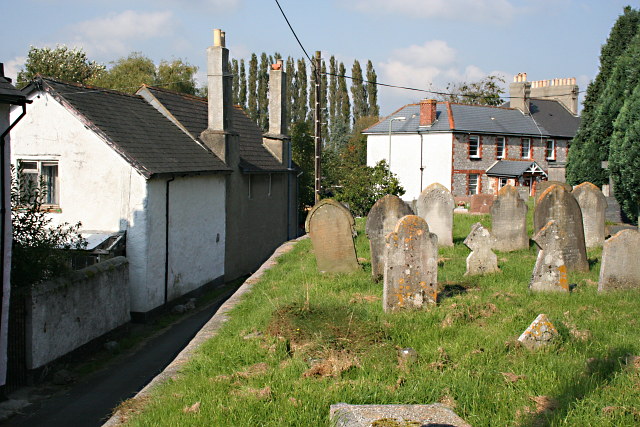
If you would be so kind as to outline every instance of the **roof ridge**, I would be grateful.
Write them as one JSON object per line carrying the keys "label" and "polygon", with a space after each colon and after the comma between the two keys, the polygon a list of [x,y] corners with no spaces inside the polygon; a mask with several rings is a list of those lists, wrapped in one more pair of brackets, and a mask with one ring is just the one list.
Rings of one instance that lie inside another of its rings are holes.
{"label": "roof ridge", "polygon": [[205,97],[201,97],[196,95],[188,94],[181,92],[165,88],[161,88],[161,87],[144,84],[141,86],[151,89],[180,96],[191,99],[195,100],[193,101],[207,102],[207,98]]}
{"label": "roof ridge", "polygon": [[457,102],[450,102],[451,105],[459,105],[473,107],[481,107],[498,109],[509,110],[514,110],[517,108],[511,107],[507,107],[497,106],[478,104],[469,104]]}
{"label": "roof ridge", "polygon": [[[126,93],[121,91],[93,86],[75,82],[69,82],[49,77],[38,75],[35,77],[45,82],[49,82],[48,81],[67,86],[74,87],[81,89],[86,89],[91,92],[102,92],[107,93],[139,99],[141,99],[140,95]],[[68,92],[68,93],[56,91],[61,95],[74,94],[73,92]]]}

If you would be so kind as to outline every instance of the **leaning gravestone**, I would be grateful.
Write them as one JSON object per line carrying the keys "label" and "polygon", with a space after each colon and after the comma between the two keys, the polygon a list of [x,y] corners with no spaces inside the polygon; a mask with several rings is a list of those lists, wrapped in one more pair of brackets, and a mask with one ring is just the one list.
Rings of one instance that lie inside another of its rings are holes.
{"label": "leaning gravestone", "polygon": [[640,262],[637,251],[640,246],[640,231],[628,229],[619,232],[605,241],[603,248],[598,291],[603,291],[623,289],[636,289],[640,288]]}
{"label": "leaning gravestone", "polygon": [[355,222],[350,212],[342,205],[332,199],[323,199],[311,209],[307,217],[305,227],[311,238],[319,271],[323,273],[346,273],[359,270],[353,239],[353,233]]}
{"label": "leaning gravestone", "polygon": [[599,247],[603,245],[605,237],[605,214],[607,206],[607,201],[601,190],[596,186],[589,182],[584,182],[573,189],[572,193],[581,208],[586,247],[588,248]]}
{"label": "leaning gravestone", "polygon": [[520,336],[517,340],[520,342],[526,347],[533,350],[549,345],[554,341],[559,338],[559,334],[556,328],[550,321],[545,314],[539,314],[531,324]]}
{"label": "leaning gravestone", "polygon": [[567,276],[567,268],[565,264],[562,250],[561,237],[561,232],[556,221],[551,220],[535,235],[533,239],[540,249],[537,257],[529,287],[532,291],[551,292],[569,292],[569,288]]}
{"label": "leaning gravestone", "polygon": [[453,246],[453,239],[452,235],[453,225],[453,211],[455,207],[455,202],[453,197],[448,189],[439,183],[434,183],[425,188],[420,195],[416,204],[417,215],[423,218],[429,225],[430,230],[437,235],[440,246]]}
{"label": "leaning gravestone", "polygon": [[437,279],[438,239],[436,235],[429,232],[429,228],[425,220],[415,215],[408,215],[399,220],[394,231],[386,236],[383,305],[384,311],[391,311],[401,309],[418,309],[430,303],[436,303],[438,294]]}
{"label": "leaning gravestone", "polygon": [[489,231],[478,222],[473,225],[469,234],[463,242],[472,251],[468,256],[466,260],[466,271],[465,275],[476,275],[490,273],[499,271],[496,254],[492,252],[493,239]]}
{"label": "leaning gravestone", "polygon": [[552,219],[557,223],[560,248],[568,271],[588,271],[589,267],[587,260],[582,218],[582,214],[578,203],[571,193],[561,186],[552,185],[538,198],[534,213],[534,228],[536,233]]}
{"label": "leaning gravestone", "polygon": [[393,195],[386,195],[377,201],[371,209],[367,217],[366,226],[366,234],[370,241],[372,274],[374,280],[379,280],[382,276],[384,272],[384,258],[385,236],[393,231],[399,219],[407,215],[414,214],[410,207],[397,196]]}
{"label": "leaning gravestone", "polygon": [[526,217],[528,209],[527,205],[519,196],[516,188],[510,185],[506,185],[499,191],[496,199],[491,207],[492,225],[491,233],[494,238],[494,249],[507,252],[522,249],[527,249],[529,246],[529,238],[527,232]]}

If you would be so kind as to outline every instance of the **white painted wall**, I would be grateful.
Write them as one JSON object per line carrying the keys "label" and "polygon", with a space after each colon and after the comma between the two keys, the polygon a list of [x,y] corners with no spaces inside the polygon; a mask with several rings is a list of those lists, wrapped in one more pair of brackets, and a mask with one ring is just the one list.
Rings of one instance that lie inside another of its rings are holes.
{"label": "white painted wall", "polygon": [[[421,138],[420,134],[392,135],[391,144],[391,154],[390,169],[398,178],[406,192],[402,197],[403,201],[417,199],[423,188],[437,181],[451,190],[452,158],[452,135],[448,133],[440,134],[422,134],[422,158],[421,154]],[[389,139],[388,135],[367,135],[367,166],[373,166],[383,158],[389,164]],[[424,169],[421,181],[421,164]]]}
{"label": "white painted wall", "polygon": [[[11,240],[11,216],[7,213],[5,220],[3,229],[5,234],[4,247],[4,256],[1,262],[3,263],[2,291],[2,297],[0,311],[0,385],[4,385],[6,381],[7,355],[8,320],[10,293],[10,281],[11,249],[12,245]],[[0,143],[5,154],[5,166],[4,171],[5,187],[0,190],[5,192],[5,206],[6,212],[10,213],[10,172],[9,168],[10,152],[10,142],[11,133],[5,137],[5,141],[0,141]],[[10,108],[9,104],[0,104],[0,134],[10,127]]]}

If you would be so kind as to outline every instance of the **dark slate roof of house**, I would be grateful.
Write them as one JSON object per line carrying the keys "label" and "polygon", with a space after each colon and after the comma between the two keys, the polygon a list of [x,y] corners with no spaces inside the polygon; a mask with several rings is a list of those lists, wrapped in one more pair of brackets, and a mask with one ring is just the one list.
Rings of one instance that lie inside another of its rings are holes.
{"label": "dark slate roof of house", "polygon": [[11,80],[7,78],[0,74],[0,103],[17,105],[26,103],[26,98],[25,94],[18,90],[11,84]]}
{"label": "dark slate roof of house", "polygon": [[[530,115],[549,132],[549,136],[573,138],[575,135],[580,123],[580,118],[575,116],[559,102],[555,100],[541,99],[530,99]],[[509,107],[509,102],[504,105]]]}
{"label": "dark slate roof of house", "polygon": [[[251,120],[241,107],[235,106],[231,111],[231,129],[239,134],[240,167],[246,172],[284,172],[288,170],[286,165],[284,165],[267,150],[262,143],[262,132],[255,122]],[[187,95],[164,89],[153,87],[145,87],[194,138],[199,138],[199,134],[208,127],[208,107],[206,98]]]}
{"label": "dark slate roof of house", "polygon": [[488,176],[516,177],[519,177],[533,165],[540,166],[535,162],[530,160],[528,161],[521,161],[501,160],[493,164],[486,172]]}
{"label": "dark slate roof of house", "polygon": [[67,108],[75,112],[83,123],[105,139],[107,143],[146,178],[167,174],[227,172],[231,170],[217,157],[207,149],[189,137],[141,97],[108,90],[61,82],[47,78],[39,78],[24,90],[28,91],[37,89],[39,85],[57,99]]}
{"label": "dark slate roof of house", "polygon": [[422,132],[426,133],[439,132],[462,132],[469,133],[474,132],[506,135],[547,136],[548,132],[541,124],[534,121],[531,116],[525,115],[516,109],[486,106],[461,104],[441,102],[436,105],[436,121],[432,126],[420,127],[420,104],[410,104],[403,107],[369,128],[364,130],[364,134],[380,134],[389,132],[389,123],[392,118],[405,117],[405,121],[392,121],[392,133],[411,133]]}

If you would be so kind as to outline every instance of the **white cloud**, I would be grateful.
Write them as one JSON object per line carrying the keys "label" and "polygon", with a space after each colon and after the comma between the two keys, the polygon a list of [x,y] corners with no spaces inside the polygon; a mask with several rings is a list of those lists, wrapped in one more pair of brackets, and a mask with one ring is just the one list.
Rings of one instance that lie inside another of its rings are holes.
{"label": "white cloud", "polygon": [[218,12],[225,12],[237,9],[242,2],[242,0],[190,0],[186,2],[183,0],[156,0],[156,4],[168,5],[180,7],[187,7],[193,9],[200,9],[205,8],[210,10],[214,9]]}
{"label": "white cloud", "polygon": [[105,54],[116,55],[123,55],[131,52],[133,43],[153,38],[171,36],[173,31],[172,22],[173,15],[171,11],[155,12],[139,12],[129,10],[116,14],[111,14],[105,17],[95,19],[82,22],[68,28],[71,33],[72,42],[83,47],[88,53],[101,55]]}
{"label": "white cloud", "polygon": [[412,45],[406,48],[397,49],[393,53],[393,57],[400,61],[407,63],[412,63],[418,66],[439,66],[451,64],[455,60],[456,54],[456,50],[447,45],[445,41],[438,40],[426,41],[423,45]]}
{"label": "white cloud", "polygon": [[488,22],[495,23],[511,20],[517,12],[517,8],[508,0],[396,0],[392,1],[386,0],[341,0],[341,4],[366,13],[399,14],[414,18],[442,18],[460,21]]}
{"label": "white cloud", "polygon": [[4,72],[6,76],[12,79],[14,83],[17,81],[17,75],[20,70],[25,64],[27,58],[23,56],[15,57],[15,58],[4,63]]}

